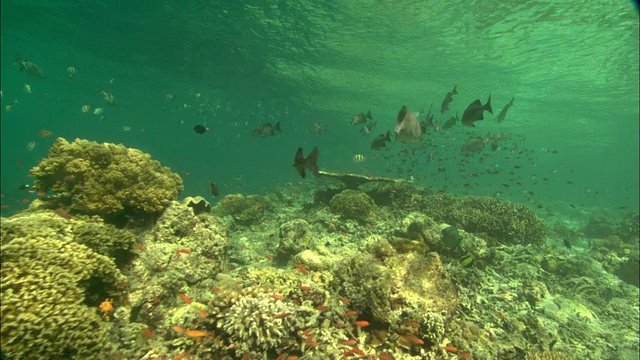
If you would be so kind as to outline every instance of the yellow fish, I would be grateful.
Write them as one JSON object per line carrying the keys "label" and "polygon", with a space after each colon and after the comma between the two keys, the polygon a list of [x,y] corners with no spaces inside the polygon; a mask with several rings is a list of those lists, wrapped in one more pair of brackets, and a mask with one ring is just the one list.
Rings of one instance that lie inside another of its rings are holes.
{"label": "yellow fish", "polygon": [[96,108],[95,108],[93,112],[94,115],[99,115],[103,113],[104,109],[100,107]]}
{"label": "yellow fish", "polygon": [[81,111],[81,112],[85,113],[90,111],[91,109],[91,105],[86,104],[82,106]]}
{"label": "yellow fish", "polygon": [[29,83],[25,83],[24,87],[24,91],[27,93],[31,93],[32,92],[31,85]]}
{"label": "yellow fish", "polygon": [[360,163],[366,160],[366,157],[362,154],[356,154],[353,158],[353,162],[356,163]]}

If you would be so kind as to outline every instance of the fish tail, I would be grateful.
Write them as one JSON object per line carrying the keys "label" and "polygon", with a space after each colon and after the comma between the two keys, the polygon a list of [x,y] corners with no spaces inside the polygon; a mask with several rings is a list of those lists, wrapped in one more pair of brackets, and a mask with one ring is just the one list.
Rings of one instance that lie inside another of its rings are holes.
{"label": "fish tail", "polygon": [[366,118],[373,120],[372,117],[371,112],[369,109],[365,117]]}
{"label": "fish tail", "polygon": [[457,89],[457,85],[454,85],[454,87],[451,92],[451,96],[452,95],[458,94]]}
{"label": "fish tail", "polygon": [[311,153],[308,156],[305,160],[305,164],[307,168],[309,168],[312,172],[314,176],[318,176],[319,174],[319,168],[317,164],[317,161],[319,157],[319,151],[318,146],[315,146]]}
{"label": "fish tail", "polygon": [[486,111],[487,111],[492,114],[493,114],[492,108],[491,105],[491,95],[489,95],[488,99],[485,105],[484,106]]}
{"label": "fish tail", "polygon": [[279,121],[275,123],[274,130],[280,132],[281,132],[280,122]]}
{"label": "fish tail", "polygon": [[514,101],[514,98],[512,97],[509,103],[509,106],[512,106]]}

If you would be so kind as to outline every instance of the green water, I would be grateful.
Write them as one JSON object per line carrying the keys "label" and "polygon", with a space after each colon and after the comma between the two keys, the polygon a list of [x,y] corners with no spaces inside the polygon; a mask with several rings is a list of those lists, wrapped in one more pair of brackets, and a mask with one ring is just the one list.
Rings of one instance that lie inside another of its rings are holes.
{"label": "green water", "polygon": [[[458,193],[495,196],[546,208],[550,213],[567,205],[627,211],[638,207],[638,14],[629,1],[463,1],[351,1],[332,2],[300,1],[172,1],[137,2],[113,1],[2,1],[2,200],[4,216],[27,206],[21,201],[37,197],[17,187],[29,182],[28,169],[44,156],[57,136],[120,143],[143,150],[179,174],[185,172],[185,194],[208,196],[208,180],[217,182],[223,195],[234,193],[268,193],[281,184],[301,180],[291,165],[298,146],[308,153],[315,144],[320,148],[321,169],[413,178],[419,183]],[[393,127],[399,107],[406,104],[412,112],[433,105],[437,121],[444,121],[477,99],[484,102],[491,93],[494,112],[472,128],[456,127],[445,133],[429,131],[422,143],[411,145],[397,143],[377,153],[369,148],[374,136]],[[470,135],[484,136],[489,132],[511,132],[514,138],[502,150],[472,157],[461,163],[460,147]],[[368,138],[349,123],[354,114],[370,109],[379,125]],[[17,55],[32,61],[42,68],[46,77],[41,79],[19,71],[12,63]],[[284,132],[264,139],[250,136],[259,124],[280,121]],[[445,94],[456,84],[459,92],[444,116],[438,111]],[[512,96],[516,99],[504,122],[497,124],[496,116]],[[109,106],[98,92],[104,87],[118,97],[118,106]],[[324,135],[309,134],[308,126],[316,121],[328,126]],[[104,118],[80,111],[85,104],[104,108]],[[204,123],[212,131],[198,136],[192,127]],[[514,142],[528,154],[519,158],[509,150]],[[40,129],[53,131],[53,138],[35,137]],[[354,164],[352,157],[361,152],[367,160]],[[69,65],[78,69],[71,80],[67,77]],[[36,140],[33,152],[25,149],[30,140]],[[7,112],[3,107],[15,100],[19,101]],[[497,175],[488,175],[486,169],[501,170]],[[31,94],[24,91],[25,82],[31,86]],[[435,149],[434,160],[425,159]]]}

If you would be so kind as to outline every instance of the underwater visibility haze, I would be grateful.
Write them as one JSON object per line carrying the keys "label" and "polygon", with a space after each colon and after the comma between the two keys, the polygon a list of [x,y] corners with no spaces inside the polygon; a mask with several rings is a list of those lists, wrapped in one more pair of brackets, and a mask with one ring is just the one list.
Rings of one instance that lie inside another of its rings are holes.
{"label": "underwater visibility haze", "polygon": [[9,359],[383,359],[638,359],[639,17],[634,1],[399,1],[94,1],[8,0],[1,3],[1,50],[2,357]]}

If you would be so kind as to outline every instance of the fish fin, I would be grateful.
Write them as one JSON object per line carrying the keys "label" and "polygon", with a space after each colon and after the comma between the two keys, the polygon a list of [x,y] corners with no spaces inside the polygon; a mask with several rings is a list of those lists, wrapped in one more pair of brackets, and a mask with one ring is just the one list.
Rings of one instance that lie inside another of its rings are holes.
{"label": "fish fin", "polygon": [[296,167],[303,166],[304,164],[305,159],[304,157],[302,148],[298,148],[297,152],[296,152],[294,160],[294,165],[292,166]]}
{"label": "fish fin", "polygon": [[452,95],[458,94],[457,89],[457,85],[454,85],[454,87],[451,92],[451,96]]}
{"label": "fish fin", "polygon": [[273,128],[276,131],[281,132],[280,122],[278,121],[277,121]]}
{"label": "fish fin", "polygon": [[303,167],[296,167],[297,172],[299,173],[302,178],[305,178],[306,174],[305,172],[305,168]]}
{"label": "fish fin", "polygon": [[369,119],[373,120],[372,117],[371,112],[369,109],[365,117]]}
{"label": "fish fin", "polygon": [[398,114],[395,130],[396,133],[398,133],[402,127],[402,124],[406,115],[408,111],[407,107],[404,105],[403,105]]}
{"label": "fish fin", "polygon": [[[491,95],[489,95],[488,99],[485,105],[484,105],[486,112],[487,110],[490,114],[494,114],[493,113],[491,105]],[[481,118],[482,120],[482,117]]]}
{"label": "fish fin", "polygon": [[316,145],[305,161],[305,166],[309,168],[312,172],[314,176],[318,176],[319,174],[319,169],[317,163],[317,161],[319,157],[319,149]]}

